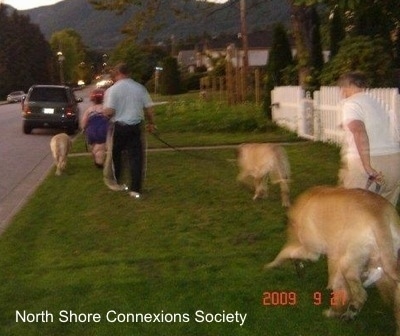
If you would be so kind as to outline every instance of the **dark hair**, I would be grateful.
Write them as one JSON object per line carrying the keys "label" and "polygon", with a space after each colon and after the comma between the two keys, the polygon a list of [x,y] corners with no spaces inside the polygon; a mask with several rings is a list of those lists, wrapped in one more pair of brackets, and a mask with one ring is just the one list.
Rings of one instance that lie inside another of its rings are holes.
{"label": "dark hair", "polygon": [[124,75],[128,75],[129,73],[129,69],[127,64],[125,63],[121,63],[117,64],[114,68],[114,70],[119,72],[120,73]]}
{"label": "dark hair", "polygon": [[367,88],[368,84],[366,77],[362,72],[355,71],[353,72],[349,72],[342,75],[340,77],[338,81],[338,86],[341,87],[353,85],[359,88]]}

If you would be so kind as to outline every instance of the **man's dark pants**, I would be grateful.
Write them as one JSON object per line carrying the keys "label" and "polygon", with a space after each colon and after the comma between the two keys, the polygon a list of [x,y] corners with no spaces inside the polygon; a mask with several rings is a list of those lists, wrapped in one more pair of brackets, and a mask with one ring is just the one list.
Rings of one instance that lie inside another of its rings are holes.
{"label": "man's dark pants", "polygon": [[123,124],[116,122],[114,131],[112,155],[113,160],[115,176],[119,184],[122,171],[122,151],[127,150],[129,163],[131,181],[130,190],[140,193],[142,186],[143,160],[143,150],[141,134],[141,124],[131,125]]}

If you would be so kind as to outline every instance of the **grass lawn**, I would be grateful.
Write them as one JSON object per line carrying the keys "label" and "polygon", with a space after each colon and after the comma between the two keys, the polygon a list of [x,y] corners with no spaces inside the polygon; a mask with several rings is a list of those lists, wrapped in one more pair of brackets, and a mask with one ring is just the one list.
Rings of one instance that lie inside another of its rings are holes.
{"label": "grass lawn", "polygon": [[[271,186],[269,198],[253,202],[252,193],[237,183],[233,149],[213,149],[190,152],[149,152],[144,198],[139,201],[129,198],[126,193],[109,191],[103,184],[101,172],[95,169],[89,156],[70,157],[66,174],[58,178],[51,173],[0,239],[0,335],[56,335],[215,336],[248,335],[335,336],[366,335],[386,336],[394,334],[394,320],[390,311],[384,307],[373,288],[365,308],[355,322],[347,323],[324,318],[321,312],[329,306],[329,293],[324,289],[327,281],[325,260],[307,265],[304,277],[299,278],[291,264],[272,271],[263,272],[263,265],[275,257],[285,240],[285,212],[281,205],[278,185]],[[292,198],[311,186],[336,183],[339,154],[337,147],[321,143],[294,142],[285,145],[292,167]],[[180,134],[172,131],[160,112],[159,124],[165,131],[165,137],[179,145],[199,145],[221,143],[237,143],[246,141],[245,132],[200,132],[191,128]],[[282,131],[248,133],[247,139],[262,141],[293,140]],[[33,322],[16,321],[16,316],[25,312]],[[83,147],[83,140],[78,140],[74,146],[76,151]],[[145,321],[134,322],[128,319],[141,317],[147,314]],[[158,147],[156,141],[149,146]]]}

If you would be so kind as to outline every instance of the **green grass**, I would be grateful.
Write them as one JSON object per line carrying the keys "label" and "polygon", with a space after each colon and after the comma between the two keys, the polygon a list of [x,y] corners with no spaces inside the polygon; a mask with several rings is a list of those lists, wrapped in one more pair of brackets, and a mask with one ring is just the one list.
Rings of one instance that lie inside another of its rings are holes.
{"label": "green grass", "polygon": [[[251,201],[252,193],[235,182],[237,170],[233,161],[235,157],[233,149],[214,149],[190,152],[149,152],[144,198],[139,201],[131,199],[124,193],[110,191],[103,185],[101,172],[94,168],[89,156],[70,157],[66,174],[58,178],[51,173],[0,239],[0,335],[85,335],[185,336],[262,335],[334,336],[367,335],[385,336],[394,334],[394,323],[390,310],[384,307],[373,289],[363,311],[356,321],[349,323],[324,318],[321,312],[329,306],[329,293],[324,290],[327,281],[325,260],[308,265],[303,278],[298,278],[291,264],[272,271],[263,272],[263,265],[275,257],[285,240],[286,215],[280,204],[279,186],[271,186],[268,199]],[[292,167],[292,198],[313,185],[336,183],[339,155],[338,148],[326,144],[299,142],[285,145]],[[188,314],[190,322],[159,323],[106,322],[106,314],[111,311],[125,315],[129,313],[172,314]],[[202,140],[207,138],[209,142],[235,143],[245,141],[244,133],[200,133],[190,130],[190,145],[204,145]],[[248,314],[245,323],[200,323],[195,321],[195,312],[200,310],[214,314],[223,312]],[[102,322],[62,323],[58,321],[59,313],[64,310],[79,313],[96,313],[101,315]],[[47,310],[54,315],[54,323],[15,323],[16,310],[22,312],[39,313]],[[295,305],[263,305],[263,298],[274,292],[295,295]],[[275,139],[279,131],[268,133],[259,131],[248,135],[260,136],[259,141]],[[165,136],[181,145],[187,143],[169,128]],[[322,305],[314,305],[314,295],[322,292]],[[83,146],[80,138],[74,147]]]}

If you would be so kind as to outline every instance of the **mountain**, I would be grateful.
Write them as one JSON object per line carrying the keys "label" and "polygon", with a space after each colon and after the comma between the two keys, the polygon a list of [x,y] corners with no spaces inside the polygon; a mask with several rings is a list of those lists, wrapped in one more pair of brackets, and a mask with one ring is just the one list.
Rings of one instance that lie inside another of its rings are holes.
{"label": "mountain", "polygon": [[[54,32],[67,28],[72,28],[80,34],[85,44],[91,49],[106,50],[114,48],[124,37],[121,31],[123,27],[138,10],[133,7],[120,15],[113,12],[95,10],[88,0],[64,0],[56,4],[22,11],[20,13],[29,16],[32,22],[38,25],[46,38],[49,39]],[[179,18],[175,15],[168,2],[158,10],[157,20],[162,23],[159,30],[153,33],[145,32],[142,38],[150,38],[155,42],[169,39],[172,35],[177,39],[183,39],[190,37],[207,35],[214,36],[225,34],[237,35],[240,31],[240,13],[237,5],[229,6],[218,4],[212,5],[213,13],[204,15],[204,11],[195,6],[210,6],[210,4],[193,0],[174,0],[175,11],[180,6],[189,14],[185,19]],[[252,5],[254,1],[248,0],[247,17],[247,32],[269,30],[274,23],[279,22],[288,23],[290,16],[287,1],[278,0],[260,1],[258,6]]]}

